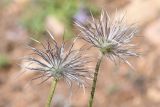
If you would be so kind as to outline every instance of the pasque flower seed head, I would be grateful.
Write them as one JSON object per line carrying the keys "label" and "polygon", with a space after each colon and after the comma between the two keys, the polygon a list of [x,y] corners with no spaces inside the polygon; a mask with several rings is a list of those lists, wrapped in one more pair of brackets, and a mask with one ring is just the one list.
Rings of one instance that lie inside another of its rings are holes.
{"label": "pasque flower seed head", "polygon": [[83,39],[89,43],[93,46],[98,48],[101,52],[102,54],[106,56],[114,62],[117,63],[117,61],[123,61],[131,66],[127,59],[130,56],[137,56],[138,54],[134,51],[135,45],[130,43],[137,32],[137,29],[134,24],[130,25],[128,25],[126,24],[125,15],[121,15],[115,14],[115,16],[112,21],[108,13],[102,10],[101,15],[99,19],[95,19],[92,15],[92,20],[89,21],[87,25],[85,25],[79,22],[75,22],[75,23],[78,27],[80,30],[82,34],[79,36]]}
{"label": "pasque flower seed head", "polygon": [[[84,87],[84,86],[86,83],[87,79],[91,79],[91,76],[89,70],[86,65],[87,64],[90,62],[89,59],[89,57],[84,54],[84,50],[80,49],[73,49],[74,44],[76,40],[74,40],[74,41],[69,48],[68,50],[64,41],[61,45],[58,45],[57,41],[54,38],[50,33],[51,38],[53,38],[50,41],[48,40],[46,45],[36,40],[35,41],[39,43],[43,46],[43,49],[39,49],[32,47],[29,48],[33,51],[34,55],[29,56],[24,58],[25,61],[29,62],[29,65],[25,66],[26,69],[40,72],[42,73],[42,77],[44,76],[48,78],[48,79],[52,77],[55,79],[64,79],[66,83],[70,86],[71,86],[73,81],[79,85],[79,86]],[[37,66],[35,66],[31,65],[33,64]]]}

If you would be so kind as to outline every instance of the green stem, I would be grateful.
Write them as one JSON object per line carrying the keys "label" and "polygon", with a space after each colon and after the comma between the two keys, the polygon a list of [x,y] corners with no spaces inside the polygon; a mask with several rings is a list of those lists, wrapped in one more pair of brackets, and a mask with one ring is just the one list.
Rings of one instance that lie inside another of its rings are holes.
{"label": "green stem", "polygon": [[91,89],[90,97],[88,105],[88,107],[92,107],[93,103],[94,96],[96,87],[97,78],[100,66],[102,61],[103,55],[98,59],[95,70],[94,75],[92,86],[92,91]]}
{"label": "green stem", "polygon": [[51,86],[51,87],[48,97],[47,102],[45,107],[50,107],[51,105],[51,103],[55,90],[58,80],[57,79],[53,79]]}

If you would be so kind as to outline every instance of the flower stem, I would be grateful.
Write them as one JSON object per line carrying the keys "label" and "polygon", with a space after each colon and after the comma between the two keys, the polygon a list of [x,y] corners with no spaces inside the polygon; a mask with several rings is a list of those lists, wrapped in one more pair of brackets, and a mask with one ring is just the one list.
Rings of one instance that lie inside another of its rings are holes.
{"label": "flower stem", "polygon": [[50,107],[51,105],[51,103],[55,90],[58,80],[57,79],[53,79],[51,86],[51,87],[48,97],[47,102],[45,107]]}
{"label": "flower stem", "polygon": [[94,96],[96,87],[97,78],[100,66],[102,61],[103,55],[98,59],[95,70],[94,75],[92,86],[92,91],[91,89],[90,97],[88,105],[88,107],[92,107],[93,103]]}

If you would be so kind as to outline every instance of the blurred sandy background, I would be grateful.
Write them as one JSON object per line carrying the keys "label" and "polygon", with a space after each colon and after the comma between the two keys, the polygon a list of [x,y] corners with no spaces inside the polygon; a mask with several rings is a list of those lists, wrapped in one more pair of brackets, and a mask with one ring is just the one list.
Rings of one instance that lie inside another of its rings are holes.
{"label": "blurred sandy background", "polygon": [[[40,85],[41,79],[31,82],[31,79],[38,75],[31,72],[27,72],[21,75],[20,74],[21,68],[17,65],[24,63],[17,59],[31,53],[24,46],[27,44],[38,47],[40,46],[35,44],[28,38],[32,37],[42,41],[49,37],[48,36],[45,30],[47,28],[53,32],[58,40],[61,40],[65,27],[65,36],[68,41],[75,35],[78,34],[76,28],[73,24],[73,20],[77,19],[85,23],[85,19],[88,18],[88,10],[91,10],[96,17],[99,13],[97,12],[102,8],[107,9],[111,15],[116,10],[126,12],[127,19],[127,23],[135,23],[138,25],[139,29],[138,37],[133,41],[138,45],[137,50],[142,52],[142,57],[130,59],[130,61],[137,71],[133,71],[127,66],[123,64],[118,67],[106,59],[103,60],[100,73],[98,78],[97,89],[94,101],[94,107],[160,107],[160,42],[160,0],[84,0],[80,1],[72,0],[6,0],[0,0],[0,107],[44,107],[50,86],[50,80]],[[69,97],[70,91],[64,83],[60,80],[53,100],[53,107],[86,107],[90,91],[90,86],[86,90],[86,94],[83,94],[83,90],[78,88],[72,88],[72,97]],[[76,43],[76,48],[80,47],[85,42],[80,41]],[[97,58],[97,53],[94,49],[89,51]]]}

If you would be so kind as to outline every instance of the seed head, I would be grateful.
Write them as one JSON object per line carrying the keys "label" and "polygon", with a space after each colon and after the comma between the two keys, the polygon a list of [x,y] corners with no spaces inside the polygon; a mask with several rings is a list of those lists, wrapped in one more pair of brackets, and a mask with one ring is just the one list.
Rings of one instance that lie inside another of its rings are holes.
{"label": "seed head", "polygon": [[114,19],[112,21],[108,13],[102,10],[100,18],[96,20],[92,15],[92,20],[86,25],[83,24],[79,22],[75,22],[82,34],[80,37],[89,43],[93,46],[98,48],[101,52],[104,56],[105,55],[111,60],[116,63],[120,61],[124,61],[126,63],[130,65],[130,64],[127,60],[128,57],[133,56],[137,56],[137,54],[134,50],[134,44],[131,44],[131,42],[133,38],[137,32],[137,30],[134,24],[130,25],[128,25],[126,24],[125,15],[120,16],[116,14],[115,15]]}
{"label": "seed head", "polygon": [[[71,87],[73,81],[77,83],[79,86],[84,88],[84,86],[86,83],[87,79],[90,79],[91,77],[89,70],[86,66],[90,61],[88,59],[90,58],[84,54],[84,50],[80,49],[79,50],[73,49],[73,48],[75,41],[70,46],[68,50],[64,41],[60,46],[59,46],[57,42],[51,34],[50,33],[51,39],[52,37],[51,41],[48,40],[46,45],[36,40],[35,41],[41,44],[43,47],[42,49],[38,49],[33,47],[30,47],[30,48],[33,52],[34,55],[29,56],[23,59],[28,62],[29,62],[29,65],[25,66],[26,69],[40,72],[42,73],[42,77],[52,78],[57,79],[64,79],[67,84]],[[33,67],[34,66],[32,64],[37,65]]]}

